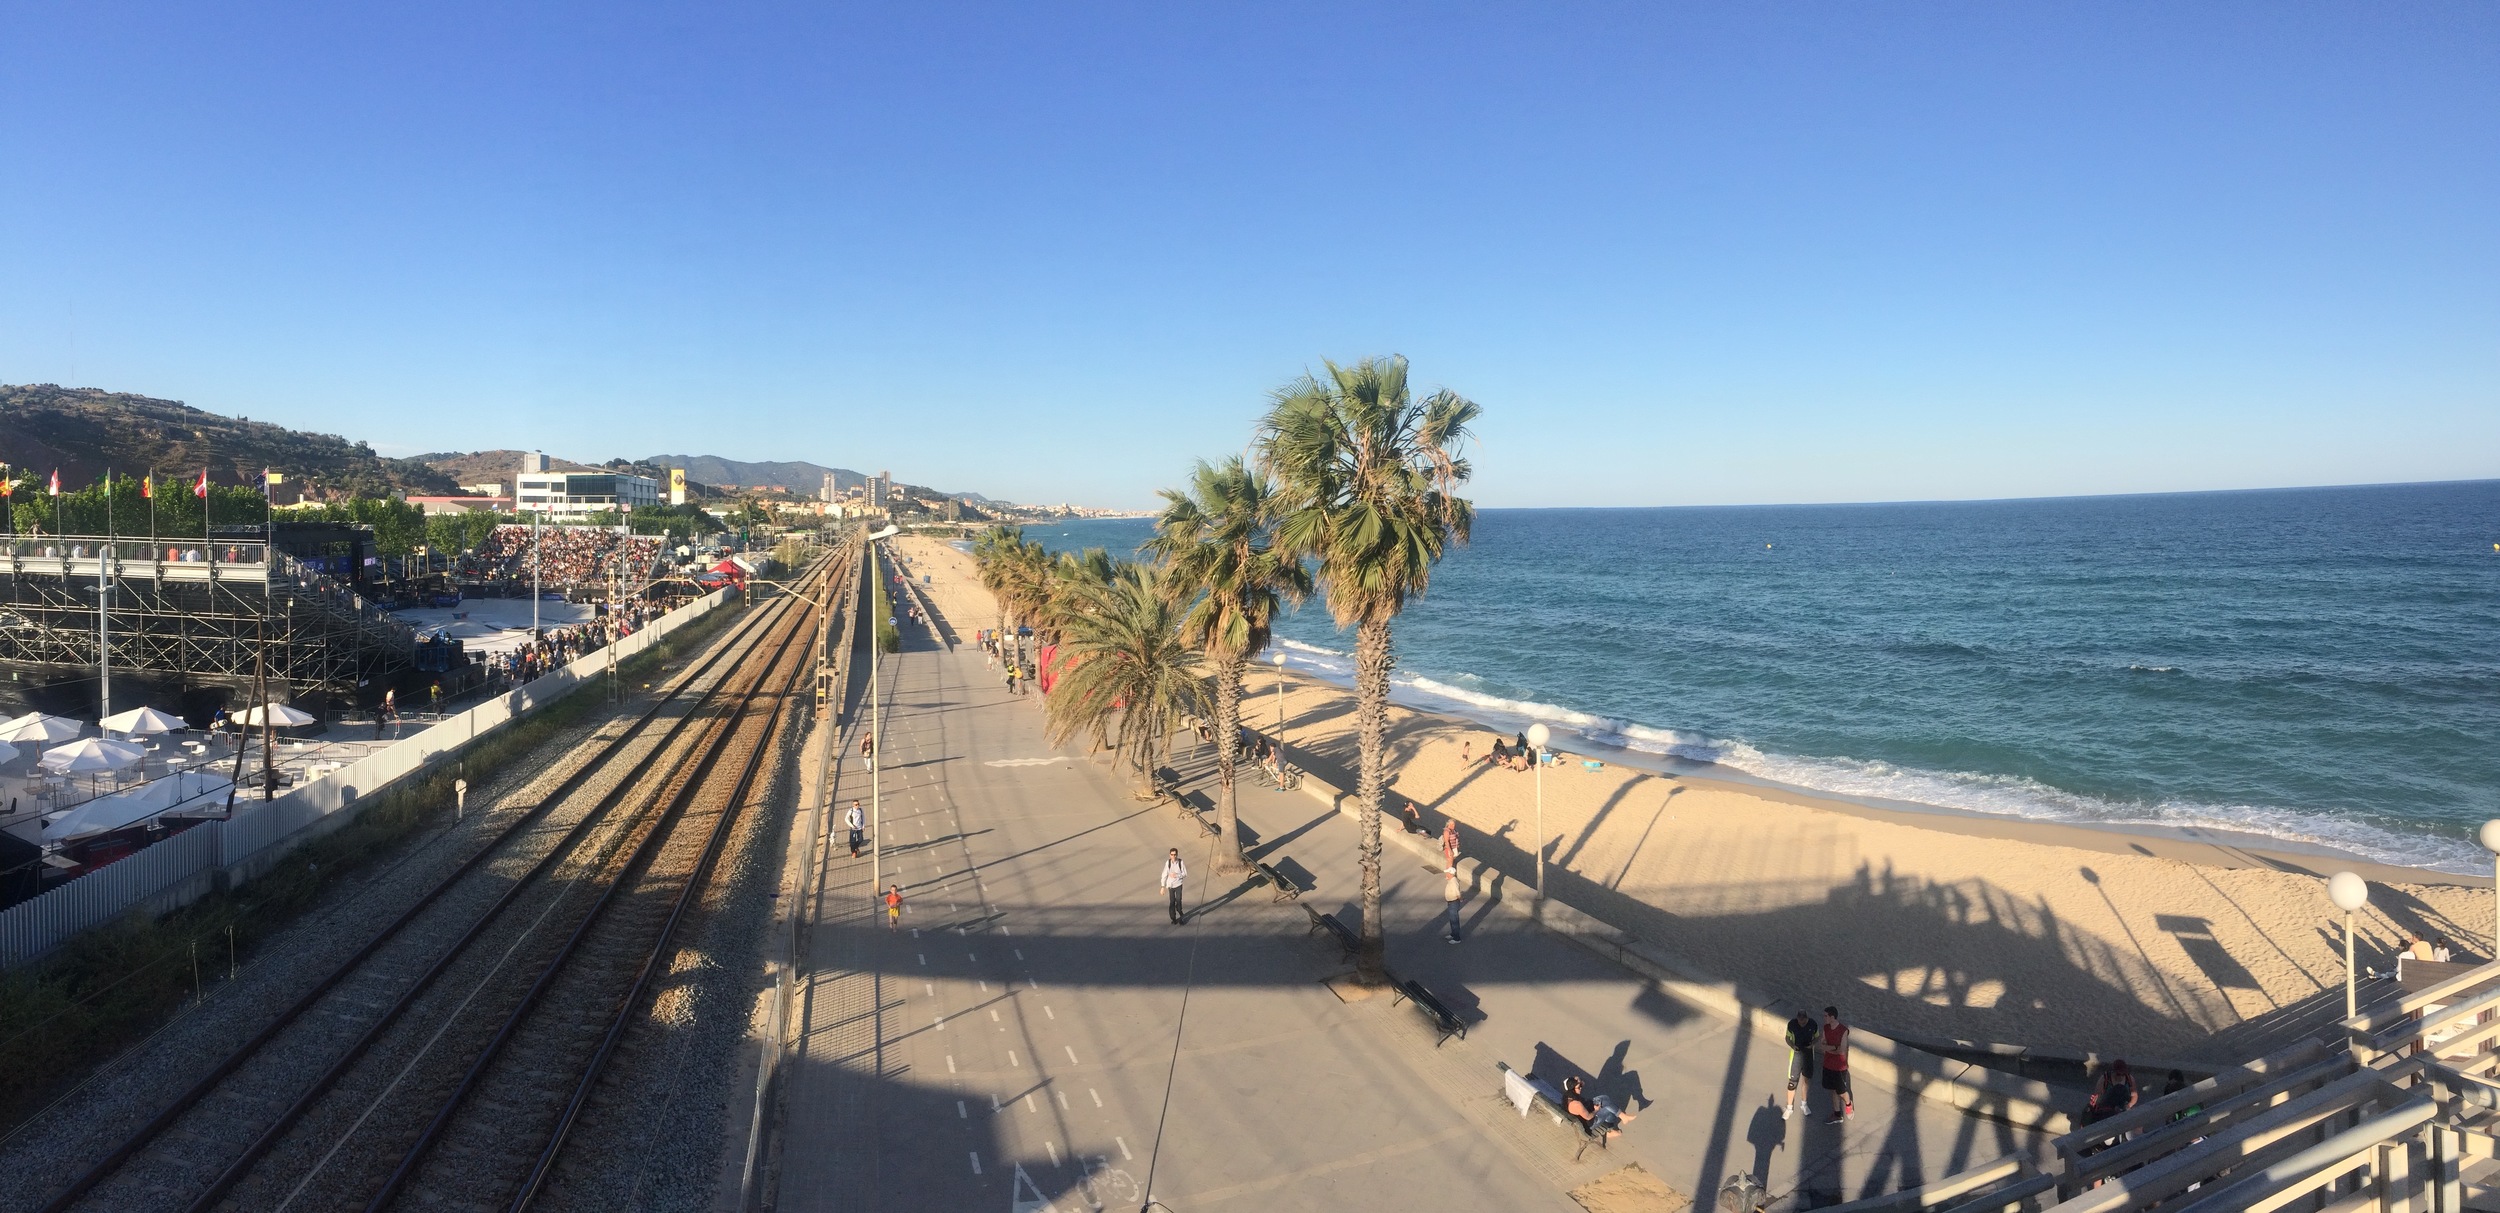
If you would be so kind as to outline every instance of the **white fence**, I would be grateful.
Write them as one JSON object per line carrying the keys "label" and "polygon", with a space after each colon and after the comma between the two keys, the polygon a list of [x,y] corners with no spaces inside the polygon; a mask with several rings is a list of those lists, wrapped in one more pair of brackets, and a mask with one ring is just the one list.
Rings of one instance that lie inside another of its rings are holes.
{"label": "white fence", "polygon": [[[474,741],[555,700],[606,669],[612,654],[601,649],[267,802],[239,806],[230,820],[207,822],[0,912],[0,968],[17,967],[42,956],[81,931],[138,908],[154,916],[186,905],[221,885],[232,886],[266,871],[293,848],[353,821],[359,806],[401,779],[427,770]],[[688,603],[614,645],[613,659],[621,662],[647,650],[663,637],[726,601],[725,589]]]}

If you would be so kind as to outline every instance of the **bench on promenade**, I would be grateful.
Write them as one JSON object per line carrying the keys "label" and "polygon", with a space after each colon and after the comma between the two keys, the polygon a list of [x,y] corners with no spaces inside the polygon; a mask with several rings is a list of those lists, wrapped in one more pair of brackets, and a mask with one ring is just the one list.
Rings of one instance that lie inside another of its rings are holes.
{"label": "bench on promenade", "polygon": [[1345,957],[1351,958],[1359,952],[1361,942],[1358,935],[1333,914],[1320,912],[1308,906],[1302,906],[1311,921],[1310,933],[1315,934],[1325,931],[1334,937]]}
{"label": "bench on promenade", "polygon": [[1398,995],[1392,1001],[1407,1001],[1430,1020],[1438,1033],[1436,1049],[1453,1035],[1464,1040],[1466,1034],[1466,1026],[1443,1002],[1418,980],[1408,979],[1397,983]]}
{"label": "bench on promenade", "polygon": [[1273,891],[1272,901],[1292,901],[1298,899],[1299,895],[1307,890],[1275,866],[1265,861],[1259,861],[1254,864],[1256,872],[1270,883]]}
{"label": "bench on promenade", "polygon": [[1531,1073],[1524,1074],[1503,1063],[1496,1063],[1503,1076],[1503,1091],[1505,1099],[1516,1107],[1523,1118],[1536,1110],[1543,1110],[1556,1126],[1568,1129],[1579,1139],[1573,1161],[1578,1162],[1591,1145],[1607,1150],[1612,1136],[1596,1132],[1593,1127],[1568,1114],[1564,1095],[1557,1085]]}

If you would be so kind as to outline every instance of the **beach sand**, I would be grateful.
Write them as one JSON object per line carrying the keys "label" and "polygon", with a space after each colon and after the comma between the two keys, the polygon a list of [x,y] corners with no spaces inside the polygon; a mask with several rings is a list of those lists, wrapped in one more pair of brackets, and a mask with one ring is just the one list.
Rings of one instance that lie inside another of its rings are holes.
{"label": "beach sand", "polygon": [[[2218,1065],[2258,1056],[2342,1010],[2342,922],[2325,897],[2323,875],[2350,867],[2371,880],[2372,904],[2359,919],[2361,964],[2388,968],[2408,931],[2451,942],[2461,959],[2489,957],[2494,895],[2488,882],[2192,838],[1863,804],[1777,787],[1705,766],[1679,773],[1636,769],[1616,760],[1592,772],[1573,759],[1543,772],[1542,817],[1552,896],[1683,957],[1703,971],[1813,1007],[1836,1003],[1850,1020],[1902,1037],[2018,1044],[2055,1054],[2092,1053]],[[1524,885],[1534,869],[1538,776],[1462,762],[1462,746],[1481,758],[1497,733],[1457,717],[1393,707],[1388,737],[1396,793],[1459,821],[1464,848]],[[1244,723],[1274,734],[1283,682],[1283,734],[1316,770],[1355,768],[1351,691],[1260,665],[1248,676]],[[946,547],[922,565],[937,576],[937,604],[966,636],[996,617],[967,556]]]}

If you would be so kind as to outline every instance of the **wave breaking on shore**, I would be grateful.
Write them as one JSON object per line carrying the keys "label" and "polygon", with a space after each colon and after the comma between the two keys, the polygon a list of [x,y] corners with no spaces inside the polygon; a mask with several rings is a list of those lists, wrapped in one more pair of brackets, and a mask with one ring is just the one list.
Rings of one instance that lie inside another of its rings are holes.
{"label": "wave breaking on shore", "polygon": [[[2182,802],[2126,803],[2074,793],[2024,777],[1920,769],[1858,759],[1804,757],[1767,752],[1751,744],[1533,701],[1506,697],[1465,686],[1474,676],[1462,673],[1440,678],[1400,671],[1391,677],[1391,698],[1404,706],[1465,717],[1507,733],[1541,721],[1561,735],[1628,751],[1720,766],[1772,784],[1859,801],[1889,801],[1970,813],[2109,828],[2212,829],[2326,848],[2378,863],[2456,873],[2488,872],[2491,861],[2467,841],[2406,833],[2313,812],[2268,806]],[[1352,686],[1353,662],[1345,652],[1279,637],[1274,643],[1290,669],[1342,686]]]}

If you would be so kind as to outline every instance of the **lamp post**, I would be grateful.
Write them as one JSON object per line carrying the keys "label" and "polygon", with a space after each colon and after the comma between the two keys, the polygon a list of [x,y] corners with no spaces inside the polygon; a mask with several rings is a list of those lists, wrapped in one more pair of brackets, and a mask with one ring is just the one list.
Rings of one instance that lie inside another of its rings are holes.
{"label": "lamp post", "polygon": [[1277,671],[1276,700],[1278,717],[1277,740],[1277,759],[1279,772],[1284,769],[1284,730],[1285,718],[1284,701],[1286,681],[1284,673],[1286,658],[1281,649],[1271,653],[1270,661]]}
{"label": "lamp post", "polygon": [[[2500,819],[2485,821],[2478,831],[2478,839],[2483,847],[2495,853],[2496,860],[2500,860]],[[2500,961],[2500,862],[2495,863],[2495,922],[2493,958]]]}
{"label": "lamp post", "polygon": [[1536,878],[1535,883],[1537,900],[1541,903],[1545,896],[1545,856],[1542,825],[1542,770],[1544,765],[1544,753],[1551,736],[1548,726],[1540,722],[1531,725],[1525,734],[1533,753],[1536,783],[1535,837],[1536,841]]}
{"label": "lamp post", "polygon": [[2366,882],[2354,872],[2345,871],[2334,874],[2328,882],[2328,894],[2333,904],[2345,913],[2345,928],[2347,987],[2347,1019],[2357,1016],[2357,988],[2353,916],[2368,904],[2368,892]]}

